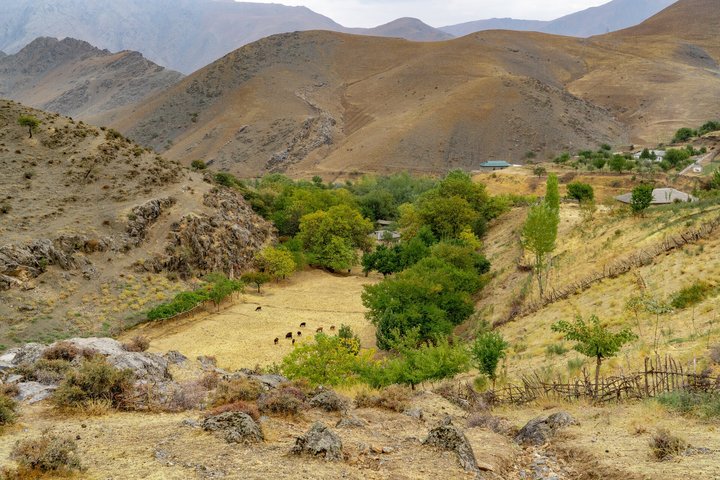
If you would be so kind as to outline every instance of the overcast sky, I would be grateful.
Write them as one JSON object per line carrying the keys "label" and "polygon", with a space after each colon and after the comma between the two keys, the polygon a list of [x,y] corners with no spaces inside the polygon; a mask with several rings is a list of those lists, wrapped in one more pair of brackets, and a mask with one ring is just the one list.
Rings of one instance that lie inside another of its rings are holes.
{"label": "overcast sky", "polygon": [[550,20],[591,7],[606,3],[610,0],[303,0],[299,1],[287,0],[248,0],[265,3],[281,3],[287,5],[302,5],[329,17],[346,27],[370,27],[379,25],[400,17],[414,17],[436,27],[495,17],[510,17],[519,19]]}

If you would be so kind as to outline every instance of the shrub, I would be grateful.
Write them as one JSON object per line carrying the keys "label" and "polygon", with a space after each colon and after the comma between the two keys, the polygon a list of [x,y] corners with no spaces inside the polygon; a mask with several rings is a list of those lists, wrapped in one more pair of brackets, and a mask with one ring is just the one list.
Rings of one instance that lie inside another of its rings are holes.
{"label": "shrub", "polygon": [[568,349],[562,344],[551,344],[546,347],[546,355],[550,356],[555,355],[559,355],[557,356],[563,355],[568,352]]}
{"label": "shrub", "polygon": [[368,356],[358,355],[359,347],[354,341],[337,336],[333,337],[320,333],[315,336],[315,342],[302,345],[296,348],[284,358],[281,367],[284,375],[291,379],[307,379],[312,385],[327,385],[334,386],[355,384],[359,379],[359,373],[369,361]]}
{"label": "shrub", "polygon": [[59,342],[46,349],[43,353],[42,358],[49,360],[63,360],[69,362],[75,359],[80,353],[79,349],[73,345],[67,342]]}
{"label": "shrub", "polygon": [[203,291],[195,292],[182,292],[176,295],[171,302],[161,304],[154,308],[148,311],[147,316],[148,320],[152,321],[170,318],[176,315],[190,310],[204,302],[209,300],[207,293]]}
{"label": "shrub", "polygon": [[581,202],[590,201],[594,200],[594,191],[592,186],[588,184],[579,182],[572,182],[567,185],[568,198],[573,198]]}
{"label": "shrub", "polygon": [[710,285],[704,282],[700,281],[688,287],[683,288],[674,295],[671,300],[671,306],[677,309],[684,309],[697,304],[704,300],[712,289]]}
{"label": "shrub", "polygon": [[258,399],[263,392],[263,387],[258,381],[248,378],[236,378],[234,379],[221,381],[218,385],[212,401],[213,406],[217,406],[234,403],[240,401],[254,401]]}
{"label": "shrub", "polygon": [[471,351],[475,365],[480,371],[491,379],[494,386],[496,378],[496,372],[499,361],[506,356],[506,351],[509,345],[499,332],[490,331],[481,333],[476,339],[471,348]]}
{"label": "shrub", "polygon": [[26,380],[35,381],[46,384],[56,383],[64,378],[66,374],[71,368],[69,361],[62,359],[54,359],[50,360],[43,358],[32,364],[25,364],[18,366],[15,370],[16,373],[23,376]]}
{"label": "shrub", "polygon": [[166,411],[179,412],[203,408],[208,391],[199,380],[180,383],[172,392],[172,394],[160,408]]}
{"label": "shrub", "polygon": [[56,406],[63,408],[74,408],[81,407],[87,402],[93,400],[108,400],[113,407],[117,408],[122,406],[123,398],[133,386],[134,380],[134,374],[129,370],[120,370],[113,367],[103,357],[96,357],[84,361],[78,370],[69,371],[62,382],[54,393],[52,399]]}
{"label": "shrub", "polygon": [[134,337],[128,342],[123,344],[124,349],[129,352],[142,352],[146,351],[149,347],[150,343],[148,339],[144,336],[139,335]]}
{"label": "shrub", "polygon": [[207,167],[206,163],[202,160],[196,159],[198,160],[193,160],[191,163],[191,167],[192,169],[197,171],[201,170],[205,170]]}
{"label": "shrub", "polygon": [[277,388],[261,396],[258,401],[258,406],[261,412],[283,415],[296,415],[305,405],[305,394],[298,388],[291,385],[282,385]]}
{"label": "shrub", "polygon": [[672,140],[672,143],[676,143],[685,142],[689,140],[695,136],[697,132],[690,128],[685,127],[678,129]]}
{"label": "shrub", "polygon": [[0,426],[3,426],[11,424],[15,422],[17,415],[16,411],[17,409],[17,402],[13,399],[6,395],[0,393]]}
{"label": "shrub", "polygon": [[[40,438],[21,441],[16,444],[11,453],[11,459],[15,460],[19,466],[15,478],[33,478],[36,473],[44,474],[48,473],[67,474],[77,470],[82,470],[82,466],[77,453],[77,445],[73,439],[52,434],[45,433]],[[25,472],[25,477],[21,474]]]}
{"label": "shrub", "polygon": [[260,418],[260,413],[258,407],[254,404],[242,401],[238,401],[236,402],[227,404],[216,407],[210,410],[206,415],[206,417],[210,417],[219,415],[223,413],[232,412],[240,412],[249,415],[254,421],[258,422]]}
{"label": "shrub", "polygon": [[683,452],[687,447],[687,442],[672,434],[666,429],[658,429],[650,441],[650,446],[654,457],[661,461],[668,459]]}
{"label": "shrub", "polygon": [[397,385],[392,385],[383,389],[377,394],[373,394],[367,391],[362,391],[357,394],[355,398],[355,403],[358,408],[381,408],[398,412],[404,412],[409,407],[409,403],[411,398],[412,392],[409,388]]}

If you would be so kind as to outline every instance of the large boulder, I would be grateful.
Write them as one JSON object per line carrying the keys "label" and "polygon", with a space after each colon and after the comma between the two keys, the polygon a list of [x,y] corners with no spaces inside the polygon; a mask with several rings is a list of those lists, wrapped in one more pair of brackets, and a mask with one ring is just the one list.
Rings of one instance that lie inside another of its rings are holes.
{"label": "large boulder", "polygon": [[48,398],[52,395],[56,388],[56,386],[42,384],[38,382],[33,381],[31,382],[23,382],[17,383],[18,391],[17,400],[26,402],[31,404],[39,402]]}
{"label": "large boulder", "polygon": [[204,420],[202,425],[204,430],[208,431],[221,433],[228,443],[241,443],[245,444],[263,442],[264,436],[258,424],[247,414],[240,412],[227,412],[221,414],[209,417]]}
{"label": "large boulder", "polygon": [[519,432],[515,438],[516,443],[531,445],[543,445],[558,432],[557,431],[568,426],[577,424],[577,421],[569,414],[561,411],[553,414],[547,417],[537,417],[529,421]]}
{"label": "large boulder", "polygon": [[432,429],[423,444],[446,450],[455,452],[461,465],[466,471],[479,472],[478,465],[471,445],[469,441],[462,430],[452,424],[451,418],[447,416],[440,425]]}
{"label": "large boulder", "polygon": [[324,390],[312,397],[309,402],[310,406],[316,408],[320,408],[328,412],[333,412],[344,411],[347,409],[349,402],[344,399],[332,390]]}
{"label": "large boulder", "polygon": [[344,458],[342,450],[342,442],[339,436],[333,432],[321,422],[316,422],[305,435],[298,437],[294,446],[291,451],[292,454],[300,455],[303,454],[315,457],[319,457],[323,458],[327,461],[342,461]]}

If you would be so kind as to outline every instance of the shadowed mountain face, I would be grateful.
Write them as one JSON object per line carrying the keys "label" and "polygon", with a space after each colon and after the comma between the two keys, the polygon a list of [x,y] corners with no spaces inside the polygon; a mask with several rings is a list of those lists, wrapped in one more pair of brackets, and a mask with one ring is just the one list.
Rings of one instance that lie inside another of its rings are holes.
{"label": "shadowed mountain face", "polygon": [[[352,36],[328,32],[308,32],[273,36],[242,48],[190,76],[139,107],[128,109],[116,125],[138,141],[167,151],[168,156],[186,163],[198,157],[215,162],[216,166],[245,176],[280,171],[292,174],[406,170],[440,172],[453,168],[475,168],[480,161],[497,158],[520,162],[530,151],[539,156],[607,144],[618,145],[665,142],[679,126],[698,124],[717,116],[716,100],[720,94],[720,76],[713,66],[718,60],[718,34],[713,30],[718,14],[707,0],[682,0],[668,12],[657,16],[638,28],[586,40],[533,33],[501,31],[483,32],[446,42],[418,43],[392,39]],[[692,35],[672,34],[670,24],[686,12],[701,12]],[[707,31],[707,38],[694,38],[698,31]]]}
{"label": "shadowed mountain face", "polygon": [[0,21],[0,49],[12,54],[39,36],[79,38],[99,47],[113,51],[130,50],[139,51],[155,63],[186,73],[197,70],[240,46],[277,33],[318,29],[407,38],[413,40],[427,41],[451,38],[447,34],[414,20],[402,19],[374,29],[348,29],[304,7],[291,7],[275,4],[244,3],[224,0],[116,0],[105,2],[90,0],[17,0],[3,5]]}
{"label": "shadowed mountain face", "polygon": [[440,29],[455,36],[461,36],[480,31],[494,29],[502,29],[522,31],[533,31],[560,35],[580,37],[588,37],[615,31],[636,25],[654,15],[678,0],[612,0],[606,4],[581,11],[550,21],[540,21],[518,20],[509,18],[481,20],[443,27]]}
{"label": "shadowed mountain face", "polygon": [[117,109],[140,101],[148,95],[162,91],[182,78],[181,74],[163,68],[147,60],[139,53],[126,51],[114,54],[106,50],[100,50],[85,42],[69,38],[62,40],[44,37],[35,40],[15,54],[0,57],[0,97],[10,98],[40,108],[68,115],[81,117],[87,121],[105,124],[111,122]]}

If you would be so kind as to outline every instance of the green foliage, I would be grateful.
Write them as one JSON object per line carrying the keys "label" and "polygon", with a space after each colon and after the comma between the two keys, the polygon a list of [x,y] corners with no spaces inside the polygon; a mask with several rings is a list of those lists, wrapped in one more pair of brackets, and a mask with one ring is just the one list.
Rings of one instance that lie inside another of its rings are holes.
{"label": "green foliage", "polygon": [[720,189],[720,168],[716,169],[711,178],[710,183],[711,188],[716,189]]}
{"label": "green foliage", "polygon": [[208,299],[218,306],[229,297],[236,292],[242,292],[244,288],[244,283],[241,281],[229,279],[223,273],[215,273],[207,276],[206,280],[209,284],[206,294]]}
{"label": "green foliage", "polygon": [[629,169],[629,166],[627,160],[624,156],[620,155],[613,155],[608,162],[610,170],[621,173],[625,170]]}
{"label": "green foliage", "polygon": [[588,184],[579,182],[572,182],[567,185],[568,197],[573,198],[581,202],[594,201],[594,191],[592,186]]}
{"label": "green foliage", "polygon": [[402,250],[400,246],[389,248],[384,245],[379,245],[375,251],[364,254],[362,260],[363,272],[377,271],[385,276],[401,270],[401,254]]}
{"label": "green foliage", "polygon": [[698,133],[696,131],[690,128],[685,127],[679,129],[675,134],[672,140],[672,143],[679,143],[688,141],[694,137]]}
{"label": "green foliage", "polygon": [[559,211],[560,205],[559,182],[558,177],[554,174],[549,174],[546,184],[546,188],[545,205],[554,210]]}
{"label": "green foliage", "polygon": [[205,170],[207,167],[206,163],[202,160],[196,159],[191,162],[191,168],[196,171]]}
{"label": "green foliage", "polygon": [[30,115],[20,115],[17,121],[18,125],[28,127],[29,134],[29,138],[32,138],[33,131],[41,124],[41,121],[35,117]]}
{"label": "green foliage", "polygon": [[672,298],[670,304],[673,307],[677,309],[684,309],[696,305],[705,299],[712,290],[712,286],[711,286],[705,282],[699,281],[678,291]]}
{"label": "green foliage", "polygon": [[337,336],[342,342],[350,351],[356,355],[360,352],[361,343],[359,336],[354,333],[351,327],[345,324],[341,324],[338,330],[338,334]]}
{"label": "green foliage", "polygon": [[78,369],[69,371],[64,379],[52,396],[52,401],[56,406],[64,408],[79,408],[85,406],[88,401],[97,400],[107,401],[115,408],[121,407],[124,397],[132,388],[135,376],[131,370],[120,370],[113,367],[102,357],[97,356],[92,358],[84,360]]}
{"label": "green foliage", "polygon": [[701,136],[711,132],[718,131],[720,130],[720,121],[708,121],[699,128],[698,132],[698,136]]}
{"label": "green foliage", "polygon": [[254,285],[259,293],[261,292],[261,286],[271,280],[271,278],[269,274],[263,272],[251,271],[253,272],[248,272],[242,275],[241,279],[248,284]]}
{"label": "green foliage", "polygon": [[560,344],[552,344],[547,346],[546,349],[546,355],[551,356],[556,355],[560,356],[563,355],[568,352],[568,350],[563,344],[559,343]]}
{"label": "green foliage", "polygon": [[559,222],[559,216],[557,211],[544,204],[531,207],[521,233],[521,239],[523,247],[534,255],[535,259],[535,263],[534,267],[541,295],[544,290],[543,274],[546,269],[548,257],[555,248],[556,241]]}
{"label": "green foliage", "polygon": [[14,423],[17,417],[17,402],[9,396],[5,394],[0,394],[0,426],[4,426],[9,425]]}
{"label": "green foliage", "polygon": [[315,337],[315,341],[297,347],[283,359],[281,369],[284,375],[291,379],[305,379],[314,385],[351,385],[357,383],[360,379],[360,372],[364,370],[370,362],[369,355],[358,355],[359,343],[355,345],[355,339],[342,338],[338,336],[331,337],[319,332]]}
{"label": "green foliage", "polygon": [[668,149],[664,158],[664,162],[672,168],[680,168],[684,166],[687,162],[686,161],[690,158],[691,154],[687,149]]}
{"label": "green foliage", "polygon": [[547,171],[545,167],[541,166],[537,166],[533,168],[533,174],[538,177],[539,177],[543,176],[547,174]]}
{"label": "green foliage", "polygon": [[646,148],[641,152],[640,159],[647,160],[653,160],[657,159],[657,155],[653,152],[652,152],[648,149]]}
{"label": "green foliage", "polygon": [[219,184],[228,188],[238,186],[243,184],[231,174],[226,172],[220,172],[214,175],[215,181]]}
{"label": "green foliage", "polygon": [[285,249],[272,247],[266,247],[255,255],[255,261],[259,270],[268,274],[277,280],[286,278],[294,272],[297,267],[292,253]]}
{"label": "green foliage", "polygon": [[666,408],[684,415],[689,415],[709,420],[714,420],[720,418],[720,395],[716,393],[708,393],[694,392],[678,390],[679,391],[670,392],[659,395],[655,400]]}
{"label": "green foliage", "polygon": [[640,214],[646,210],[651,205],[653,198],[653,185],[642,184],[637,186],[632,190],[631,203],[631,208],[635,214]]}
{"label": "green foliage", "polygon": [[505,358],[507,349],[509,345],[499,332],[490,331],[479,334],[471,347],[471,352],[474,363],[480,372],[488,376],[494,383],[496,379],[496,372],[500,359]]}
{"label": "green foliage", "polygon": [[199,291],[178,293],[171,302],[161,304],[148,311],[147,315],[147,319],[151,321],[166,319],[187,311],[191,310],[209,299],[207,292],[200,290]]}

